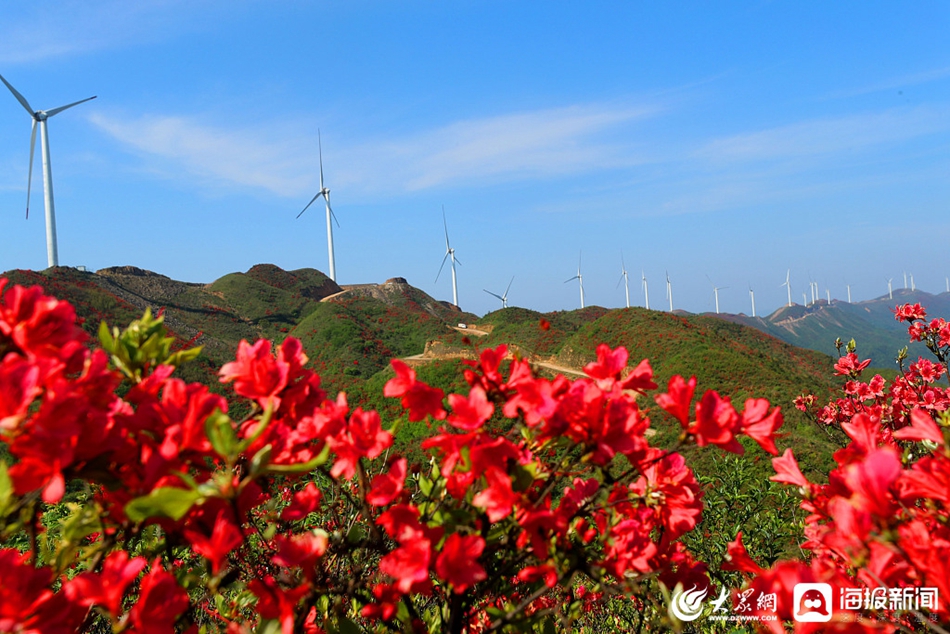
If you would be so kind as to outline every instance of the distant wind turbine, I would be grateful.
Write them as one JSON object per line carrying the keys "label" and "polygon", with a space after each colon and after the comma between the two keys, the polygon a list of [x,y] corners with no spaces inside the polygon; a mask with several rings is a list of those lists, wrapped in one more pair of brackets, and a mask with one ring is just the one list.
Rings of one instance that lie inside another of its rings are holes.
{"label": "distant wind turbine", "polygon": [[889,298],[891,300],[893,299],[892,288],[892,282],[893,278],[888,278],[890,279],[887,279]]}
{"label": "distant wind turbine", "polygon": [[750,286],[749,290],[751,301],[752,313],[752,317],[755,318],[756,316],[755,302],[754,295],[754,291]]}
{"label": "distant wind turbine", "polygon": [[567,283],[576,279],[579,281],[580,295],[580,306],[582,309],[585,308],[585,302],[583,284],[583,278],[581,272],[581,257],[579,254],[579,261],[578,265],[577,274],[564,282]]}
{"label": "distant wind turbine", "polygon": [[326,203],[326,217],[329,258],[329,276],[331,280],[336,281],[335,260],[331,218],[336,221],[339,228],[339,223],[332,210],[330,202],[330,190],[324,184],[324,178],[322,162],[322,139],[320,135],[320,131],[318,128],[318,144],[320,175],[320,189],[317,193],[298,215],[297,219],[319,198],[323,196]]}
{"label": "distant wind turbine", "polygon": [[916,291],[915,286],[913,274],[909,274],[910,278],[911,288],[912,291]]}
{"label": "distant wind turbine", "polygon": [[847,290],[848,304],[852,303],[851,294],[851,286],[850,284],[846,284]]}
{"label": "distant wind turbine", "polygon": [[628,283],[628,273],[626,269],[623,257],[623,253],[621,251],[622,267],[622,274],[617,286],[619,287],[620,282],[623,282],[625,286],[626,308],[630,308],[629,284]]}
{"label": "distant wind turbine", "polygon": [[950,277],[946,277],[945,279],[946,283],[946,289],[949,294],[950,292]]}
{"label": "distant wind turbine", "polygon": [[443,204],[442,210],[446,247],[446,252],[435,281],[437,282],[446,262],[447,259],[451,258],[452,287],[453,289],[453,303],[456,307],[459,306],[458,299],[456,268],[456,264],[462,264],[456,258],[455,253],[455,249],[450,246],[449,237],[447,229],[447,224]]}
{"label": "distant wind turbine", "polygon": [[826,288],[826,295],[828,304],[830,305],[831,299],[830,294],[830,290]]}
{"label": "distant wind turbine", "polygon": [[903,272],[904,285],[903,287],[905,291],[907,288],[907,273],[905,272]]}
{"label": "distant wind turbine", "polygon": [[716,314],[720,314],[719,305],[719,298],[718,294],[719,290],[725,289],[729,287],[716,287],[712,282],[712,281],[707,274],[707,278],[710,282],[713,287],[715,299],[715,306]]}
{"label": "distant wind turbine", "polygon": [[50,267],[58,266],[58,248],[56,232],[53,187],[47,124],[49,118],[68,109],[96,98],[95,96],[63,106],[49,110],[38,110],[34,111],[25,98],[8,82],[0,75],[0,80],[5,84],[14,96],[30,115],[32,119],[32,127],[30,149],[30,159],[28,173],[28,183],[26,213],[27,219],[29,214],[30,194],[36,135],[37,122],[40,128],[42,161],[44,173],[44,193],[48,265]]}
{"label": "distant wind turbine", "polygon": [[486,289],[483,289],[485,292],[497,298],[502,301],[502,308],[508,308],[507,299],[507,295],[514,278],[513,276],[510,282],[503,295],[498,295]]}
{"label": "distant wind turbine", "polygon": [[667,297],[669,301],[669,308],[670,312],[673,312],[673,301],[671,288],[671,284],[669,275],[667,270],[666,275],[666,287]]}
{"label": "distant wind turbine", "polygon": [[786,281],[779,287],[784,286],[787,288],[788,300],[788,307],[792,306],[791,292],[790,287],[790,269],[788,269],[786,277]]}
{"label": "distant wind turbine", "polygon": [[647,279],[643,270],[642,272],[642,285],[644,293],[645,303],[645,308],[649,311],[649,303],[648,284]]}
{"label": "distant wind turbine", "polygon": [[806,307],[808,306],[807,295],[805,291],[803,289],[803,303]]}

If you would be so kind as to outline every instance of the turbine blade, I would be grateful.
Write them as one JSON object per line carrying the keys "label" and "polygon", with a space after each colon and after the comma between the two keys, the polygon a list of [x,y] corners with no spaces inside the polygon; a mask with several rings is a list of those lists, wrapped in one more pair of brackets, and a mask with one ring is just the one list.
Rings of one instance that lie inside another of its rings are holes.
{"label": "turbine blade", "polygon": [[297,216],[298,219],[319,197],[323,195],[322,191],[316,194]]}
{"label": "turbine blade", "polygon": [[36,120],[33,118],[30,147],[30,155],[28,173],[28,189],[27,194],[26,217],[28,220],[29,211],[32,175],[32,168],[34,160],[34,155],[36,136]]}
{"label": "turbine blade", "polygon": [[455,263],[456,264],[461,265],[462,263],[454,256],[454,252],[453,254],[452,260],[453,262],[453,267]]}
{"label": "turbine blade", "polygon": [[486,289],[482,289],[485,290],[483,291],[495,297],[504,302],[505,301],[503,297],[496,294]]}
{"label": "turbine blade", "polygon": [[437,282],[442,271],[444,267],[444,265],[450,254],[446,252],[436,278],[435,277],[435,282]]}
{"label": "turbine blade", "polygon": [[619,279],[618,283],[615,288],[619,288],[619,285],[623,282],[624,278],[624,275],[622,274]]}
{"label": "turbine blade", "polygon": [[51,117],[63,111],[78,105],[97,98],[98,97],[94,96],[73,103],[50,110],[46,112],[47,118]]}
{"label": "turbine blade", "polygon": [[503,299],[507,297],[508,291],[509,291],[514,278],[514,276],[513,276],[510,281],[508,286],[507,287],[503,297]]}
{"label": "turbine blade", "polygon": [[579,276],[576,275],[566,280],[565,281],[564,283],[567,283],[572,281],[575,279],[580,279]]}
{"label": "turbine blade", "polygon": [[327,202],[327,208],[332,218],[336,223],[339,229],[340,224],[334,213],[330,204],[329,195],[327,192],[324,196]]}
{"label": "turbine blade", "polygon": [[322,142],[321,133],[318,127],[318,149],[319,155],[320,177],[320,186],[321,190],[324,190],[324,179],[322,163]]}
{"label": "turbine blade", "polygon": [[35,113],[25,98],[8,82],[0,74],[0,79],[8,88],[15,97],[20,103],[28,112],[34,118]]}
{"label": "turbine blade", "polygon": [[449,238],[447,230],[447,225],[446,218],[444,210],[444,205],[442,205],[443,224],[444,224],[445,237],[447,250],[450,248]]}

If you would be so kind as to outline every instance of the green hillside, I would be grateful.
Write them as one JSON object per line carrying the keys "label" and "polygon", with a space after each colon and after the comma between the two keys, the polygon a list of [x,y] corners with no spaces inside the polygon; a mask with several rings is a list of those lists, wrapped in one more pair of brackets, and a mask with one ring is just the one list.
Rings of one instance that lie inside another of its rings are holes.
{"label": "green hillside", "polygon": [[[434,299],[397,277],[382,284],[365,284],[341,287],[313,268],[286,272],[273,265],[258,265],[243,273],[231,273],[209,284],[187,283],[131,267],[116,267],[92,273],[61,267],[42,272],[14,271],[4,274],[14,283],[43,285],[49,292],[73,303],[89,334],[94,334],[100,321],[122,326],[141,315],[146,307],[164,312],[169,329],[182,346],[190,342],[205,346],[198,363],[186,368],[185,378],[200,381],[219,389],[215,370],[233,358],[239,340],[266,337],[278,342],[288,335],[298,336],[330,394],[345,388],[353,400],[379,409],[389,420],[398,412],[396,403],[381,396],[383,383],[393,375],[388,362],[395,357],[407,358],[423,379],[446,390],[463,388],[458,357],[474,357],[476,349],[508,343],[533,362],[553,366],[538,369],[549,374],[560,368],[579,370],[596,357],[596,344],[623,345],[630,351],[632,364],[649,357],[661,386],[674,374],[696,375],[701,389],[715,389],[740,404],[749,396],[764,397],[784,409],[787,419],[785,446],[794,446],[806,471],[826,466],[831,448],[792,406],[792,399],[805,390],[826,396],[834,386],[830,357],[785,344],[757,330],[710,316],[683,316],[637,308],[609,310],[598,307],[544,314],[520,308],[504,308],[480,318]],[[661,443],[674,443],[678,429],[654,406],[653,415]],[[819,323],[809,315],[799,322]]]}
{"label": "green hillside", "polygon": [[[672,375],[697,376],[699,389],[715,389],[739,405],[752,396],[766,398],[783,409],[787,422],[784,432],[788,434],[779,445],[793,447],[804,468],[815,471],[829,464],[831,448],[825,437],[794,408],[793,399],[804,391],[827,397],[838,383],[833,377],[832,359],[826,355],[792,346],[754,329],[708,316],[682,316],[639,308],[608,310],[589,308],[591,319],[578,320],[563,313],[540,314],[520,309],[504,309],[487,316],[496,325],[485,345],[513,343],[529,351],[538,349],[559,366],[579,368],[596,358],[596,346],[603,342],[613,347],[624,345],[630,353],[630,363],[635,364],[645,357],[650,360],[659,384],[664,387]],[[659,426],[661,442],[672,443],[680,428],[667,422]],[[550,321],[550,329],[542,330],[539,326],[540,319]],[[663,422],[666,416],[655,409],[654,419]]]}

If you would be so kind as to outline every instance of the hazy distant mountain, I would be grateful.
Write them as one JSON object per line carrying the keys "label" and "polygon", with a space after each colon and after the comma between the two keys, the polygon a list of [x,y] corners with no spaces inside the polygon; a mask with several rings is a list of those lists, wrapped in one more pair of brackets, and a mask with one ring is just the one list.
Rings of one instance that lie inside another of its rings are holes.
{"label": "hazy distant mountain", "polygon": [[[857,345],[857,353],[862,359],[870,358],[874,367],[895,368],[894,361],[900,349],[908,345],[907,326],[894,318],[894,307],[907,303],[919,303],[927,309],[928,317],[950,318],[950,293],[933,294],[902,289],[893,291],[893,300],[885,296],[870,300],[852,303],[836,300],[829,303],[823,299],[807,308],[797,304],[780,308],[767,317],[751,317],[744,315],[718,315],[719,318],[756,328],[794,345],[836,355],[834,341],[839,338],[846,344],[852,337]],[[910,345],[909,354],[913,359],[930,354],[922,344]]]}

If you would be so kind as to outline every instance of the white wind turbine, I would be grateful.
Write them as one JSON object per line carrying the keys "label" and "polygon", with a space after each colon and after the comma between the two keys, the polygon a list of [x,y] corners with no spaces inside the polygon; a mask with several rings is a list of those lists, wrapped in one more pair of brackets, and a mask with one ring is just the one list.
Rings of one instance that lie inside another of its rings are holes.
{"label": "white wind turbine", "polygon": [[447,229],[447,224],[443,204],[442,211],[446,245],[446,252],[435,281],[437,282],[440,275],[448,258],[451,258],[452,285],[453,291],[453,304],[457,307],[459,306],[458,299],[456,268],[456,264],[462,264],[455,258],[455,249],[450,246],[449,237]]}
{"label": "white wind turbine", "polygon": [[753,290],[750,285],[749,291],[751,300],[752,316],[754,319],[756,316],[755,303],[754,294],[754,290]]}
{"label": "white wind turbine", "polygon": [[644,293],[645,303],[645,308],[649,311],[649,303],[648,284],[647,279],[645,276],[645,272],[642,271],[642,285]]}
{"label": "white wind turbine", "polygon": [[914,280],[914,278],[912,273],[910,273],[909,276],[910,276],[911,290],[914,291],[916,290]]}
{"label": "white wind turbine", "polygon": [[830,305],[831,301],[830,293],[830,289],[827,289],[826,287],[826,295],[828,304]]}
{"label": "white wind turbine", "polygon": [[903,287],[905,291],[907,288],[907,273],[905,272],[903,272],[904,285]]}
{"label": "white wind turbine", "polygon": [[671,288],[671,284],[668,272],[667,270],[666,275],[666,287],[667,297],[669,301],[669,308],[670,312],[673,312],[673,301]]}
{"label": "white wind turbine", "polygon": [[888,278],[887,281],[889,297],[890,301],[891,300],[893,299],[892,288],[892,282],[893,278]]}
{"label": "white wind turbine", "polygon": [[715,306],[716,314],[720,314],[719,303],[719,298],[718,294],[719,290],[723,290],[729,287],[716,287],[711,280],[707,274],[707,278],[710,282],[713,287],[715,299]]}
{"label": "white wind turbine", "polygon": [[335,260],[331,219],[339,224],[332,210],[330,202],[330,189],[325,187],[322,163],[322,140],[318,128],[318,144],[320,175],[320,189],[317,193],[298,215],[297,219],[319,198],[323,196],[326,203],[326,214],[329,260],[329,276],[331,280],[336,281]]}
{"label": "white wind turbine", "polygon": [[623,282],[625,286],[626,304],[626,308],[630,308],[629,284],[628,283],[628,273],[626,269],[623,257],[623,253],[621,251],[622,267],[622,274],[617,286],[619,287],[620,282]]}
{"label": "white wind turbine", "polygon": [[787,288],[788,300],[788,306],[792,306],[791,292],[790,287],[790,269],[789,269],[786,276],[786,280],[780,287],[784,286]]}
{"label": "white wind turbine", "polygon": [[483,291],[497,298],[502,301],[502,308],[508,308],[507,299],[507,295],[514,278],[513,276],[510,282],[503,295],[498,295],[484,288]]}
{"label": "white wind turbine", "polygon": [[564,282],[567,283],[575,279],[579,280],[580,296],[580,305],[582,309],[585,308],[585,301],[583,285],[583,279],[580,268],[581,268],[581,257],[579,254],[579,262],[578,267],[577,274]]}
{"label": "white wind turbine", "polygon": [[37,122],[40,128],[42,161],[44,173],[44,193],[48,263],[49,267],[58,266],[58,249],[56,233],[53,188],[47,124],[49,118],[63,111],[96,98],[95,96],[63,106],[49,110],[38,110],[34,111],[25,98],[8,82],[0,75],[0,80],[5,84],[14,96],[30,115],[32,119],[32,127],[30,149],[30,160],[28,174],[28,184],[26,214],[28,219],[33,164],[36,136]]}

